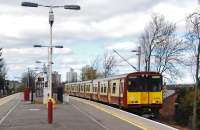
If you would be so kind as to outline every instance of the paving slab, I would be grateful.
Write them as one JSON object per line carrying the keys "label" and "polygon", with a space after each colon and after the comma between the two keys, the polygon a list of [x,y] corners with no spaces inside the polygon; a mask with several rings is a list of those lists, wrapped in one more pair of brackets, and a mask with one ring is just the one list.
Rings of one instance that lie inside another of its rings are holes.
{"label": "paving slab", "polygon": [[32,104],[28,102],[26,102],[20,101],[20,102],[16,107],[7,117],[0,125],[0,130],[123,130],[141,130],[135,126],[134,126],[100,110],[96,109],[96,108],[85,104],[81,104],[80,102],[73,100],[75,101],[72,101],[68,104],[58,104],[54,110],[54,115],[53,124],[48,124],[47,119],[47,109],[45,105],[39,104]]}

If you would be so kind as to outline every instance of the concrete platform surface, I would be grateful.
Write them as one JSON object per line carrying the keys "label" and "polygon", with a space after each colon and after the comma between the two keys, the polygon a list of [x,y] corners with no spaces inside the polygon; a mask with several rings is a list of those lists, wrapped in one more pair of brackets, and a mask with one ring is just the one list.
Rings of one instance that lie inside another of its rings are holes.
{"label": "concrete platform surface", "polygon": [[[28,102],[24,102],[20,100],[19,98],[17,102],[15,98],[12,108],[8,108],[13,111],[6,113],[1,114],[6,116],[0,117],[1,118],[2,122],[0,124],[0,130],[141,130],[141,128],[140,128],[113,116],[98,109],[94,107],[80,102],[75,100],[70,100],[69,104],[58,104],[54,110],[54,117],[53,124],[48,124],[47,121],[47,110],[45,105],[37,104],[31,104]],[[0,109],[4,106],[3,104],[0,108]]]}

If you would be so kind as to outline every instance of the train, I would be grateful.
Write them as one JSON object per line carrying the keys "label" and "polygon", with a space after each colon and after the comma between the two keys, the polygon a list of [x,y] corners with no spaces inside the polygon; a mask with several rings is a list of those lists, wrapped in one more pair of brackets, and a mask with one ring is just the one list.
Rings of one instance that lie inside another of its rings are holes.
{"label": "train", "polygon": [[163,102],[163,78],[161,74],[157,72],[133,72],[128,74],[118,75],[106,78],[90,80],[88,81],[83,81],[71,83],[66,83],[64,88],[64,92],[69,94],[69,95],[83,98],[100,102],[105,103],[111,105],[113,105],[136,112],[136,113],[141,114],[150,113],[148,112],[154,113],[157,117],[159,114],[159,110],[162,106]]}

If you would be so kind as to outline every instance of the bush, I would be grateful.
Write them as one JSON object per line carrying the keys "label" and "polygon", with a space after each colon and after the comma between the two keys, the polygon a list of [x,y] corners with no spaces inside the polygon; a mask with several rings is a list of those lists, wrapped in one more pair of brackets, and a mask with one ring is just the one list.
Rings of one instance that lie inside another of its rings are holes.
{"label": "bush", "polygon": [[[180,89],[179,92],[176,102],[177,103],[175,109],[175,118],[174,118],[175,120],[179,125],[188,126],[190,127],[192,123],[193,107],[194,90],[192,89]],[[197,128],[200,128],[200,121],[199,123],[200,119],[200,93],[198,93],[197,98]],[[198,91],[200,91],[199,89]]]}

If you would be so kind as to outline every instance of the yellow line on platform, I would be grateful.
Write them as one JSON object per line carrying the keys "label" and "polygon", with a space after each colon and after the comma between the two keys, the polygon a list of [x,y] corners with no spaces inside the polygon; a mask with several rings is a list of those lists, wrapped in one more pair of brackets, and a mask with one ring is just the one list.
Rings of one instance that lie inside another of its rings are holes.
{"label": "yellow line on platform", "polygon": [[13,99],[17,96],[19,95],[17,94],[13,94],[15,95],[11,95],[0,99],[0,106],[8,102]]}
{"label": "yellow line on platform", "polygon": [[130,124],[135,126],[143,130],[148,130],[148,129],[144,127],[137,123],[131,121],[127,119],[124,119],[124,118],[120,116],[115,113],[113,113],[113,112],[99,106],[93,103],[91,103],[87,101],[85,101],[81,99],[75,98],[71,98],[80,102],[83,102],[96,108],[109,114],[122,120],[129,123]]}

